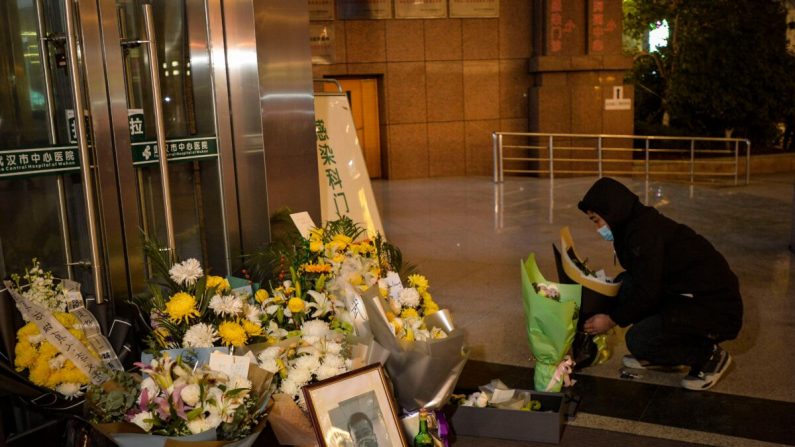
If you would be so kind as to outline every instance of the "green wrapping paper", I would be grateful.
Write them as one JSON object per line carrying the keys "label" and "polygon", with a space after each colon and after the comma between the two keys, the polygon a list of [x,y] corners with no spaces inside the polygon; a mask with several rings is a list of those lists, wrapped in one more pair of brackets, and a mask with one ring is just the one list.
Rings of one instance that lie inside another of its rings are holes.
{"label": "green wrapping paper", "polygon": [[[534,378],[534,386],[537,391],[545,391],[553,377],[557,368],[571,347],[577,327],[579,309],[581,302],[582,285],[576,284],[561,284],[547,281],[540,272],[536,262],[534,253],[531,253],[526,261],[521,264],[523,299],[529,341],[532,352],[536,360]],[[555,284],[560,292],[560,301],[539,295],[533,287],[533,283]],[[549,391],[560,392],[561,381],[557,381]]]}

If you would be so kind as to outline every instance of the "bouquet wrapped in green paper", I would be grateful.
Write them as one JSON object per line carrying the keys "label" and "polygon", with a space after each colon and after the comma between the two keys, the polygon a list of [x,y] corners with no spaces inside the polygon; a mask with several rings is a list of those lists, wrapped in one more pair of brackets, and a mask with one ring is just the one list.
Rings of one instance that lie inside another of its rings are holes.
{"label": "bouquet wrapped in green paper", "polygon": [[523,301],[526,317],[527,330],[532,352],[536,360],[534,378],[534,383],[536,391],[559,391],[563,383],[568,381],[568,375],[574,363],[566,356],[572,344],[576,330],[582,290],[580,284],[561,284],[547,281],[540,272],[533,252],[526,261],[522,262],[521,266]]}

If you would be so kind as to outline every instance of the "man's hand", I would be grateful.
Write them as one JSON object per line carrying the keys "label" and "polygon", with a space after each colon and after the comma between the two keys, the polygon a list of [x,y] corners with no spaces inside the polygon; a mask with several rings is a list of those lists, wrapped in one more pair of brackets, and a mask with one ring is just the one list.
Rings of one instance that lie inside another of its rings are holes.
{"label": "man's hand", "polygon": [[596,335],[601,334],[607,331],[616,326],[616,323],[611,319],[609,315],[605,314],[596,314],[588,319],[584,324],[584,328],[585,332],[591,335]]}

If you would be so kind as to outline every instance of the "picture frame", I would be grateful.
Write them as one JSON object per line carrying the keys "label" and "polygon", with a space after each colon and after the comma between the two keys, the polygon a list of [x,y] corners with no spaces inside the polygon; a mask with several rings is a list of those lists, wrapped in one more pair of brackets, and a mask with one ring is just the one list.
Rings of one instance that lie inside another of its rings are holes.
{"label": "picture frame", "polygon": [[303,392],[318,442],[321,447],[366,446],[391,447],[408,446],[402,427],[388,377],[382,364],[375,363],[304,387]]}

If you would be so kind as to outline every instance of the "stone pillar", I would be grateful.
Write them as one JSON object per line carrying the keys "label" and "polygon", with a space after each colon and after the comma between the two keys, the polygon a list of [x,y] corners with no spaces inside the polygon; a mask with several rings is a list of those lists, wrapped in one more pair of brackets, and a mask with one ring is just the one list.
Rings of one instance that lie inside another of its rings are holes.
{"label": "stone pillar", "polygon": [[[529,93],[529,128],[531,132],[607,134],[632,134],[634,130],[632,102],[627,110],[625,101],[612,101],[610,106],[605,102],[621,92],[625,99],[633,97],[633,87],[623,82],[626,71],[632,66],[632,59],[622,53],[622,0],[534,0],[534,56],[530,61],[530,72],[535,79]],[[556,152],[555,158],[596,158],[596,150],[580,150],[567,153]],[[575,167],[572,163],[556,163],[556,171]],[[571,142],[578,146],[596,144],[582,140]],[[596,169],[596,164],[592,162],[577,167]],[[631,153],[624,153],[623,158],[631,158]],[[616,153],[610,153],[612,159],[620,156]],[[631,169],[629,163],[621,169]],[[625,147],[632,143],[627,140]],[[614,140],[610,145],[616,147]],[[617,107],[612,105],[622,103]]]}

